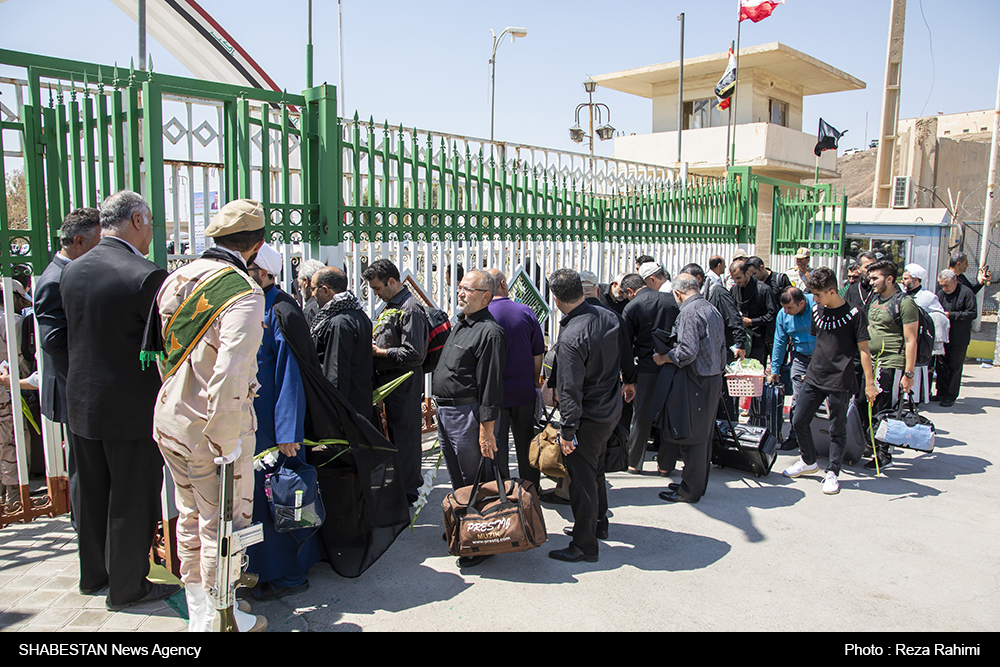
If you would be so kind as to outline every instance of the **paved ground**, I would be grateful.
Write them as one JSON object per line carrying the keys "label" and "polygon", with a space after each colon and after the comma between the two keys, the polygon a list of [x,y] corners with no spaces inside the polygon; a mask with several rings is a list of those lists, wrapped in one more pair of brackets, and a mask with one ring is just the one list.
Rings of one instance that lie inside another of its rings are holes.
{"label": "paved ground", "polygon": [[[443,466],[428,505],[417,521],[369,571],[356,580],[341,579],[322,562],[310,572],[311,589],[292,598],[256,604],[253,611],[267,615],[271,631],[571,630],[696,631],[996,631],[1000,626],[1000,530],[1000,474],[994,465],[1000,412],[1000,370],[986,369],[967,364],[962,400],[945,412],[935,404],[926,411],[937,427],[937,448],[931,455],[897,450],[896,465],[880,480],[857,466],[843,471],[839,496],[822,495],[820,477],[787,481],[779,473],[795,456],[782,453],[771,476],[759,479],[724,470],[713,469],[709,493],[697,505],[669,505],[656,496],[668,480],[654,476],[609,475],[612,524],[598,563],[565,564],[548,558],[546,553],[569,542],[560,530],[572,520],[569,507],[545,507],[549,542],[537,550],[494,558],[475,569],[460,572],[442,542],[440,502],[450,488]],[[173,631],[185,628],[178,611],[167,602],[112,614],[104,611],[104,598],[78,595],[74,539],[65,517],[0,529],[0,629],[7,631]]]}

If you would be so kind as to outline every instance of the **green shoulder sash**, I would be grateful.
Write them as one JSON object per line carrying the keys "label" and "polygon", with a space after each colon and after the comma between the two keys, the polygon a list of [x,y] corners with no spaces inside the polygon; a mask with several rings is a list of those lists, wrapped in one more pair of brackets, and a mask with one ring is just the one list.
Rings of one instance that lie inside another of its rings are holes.
{"label": "green shoulder sash", "polygon": [[253,289],[246,278],[232,267],[227,267],[206,278],[184,301],[165,326],[163,339],[165,356],[161,362],[164,381],[178,369],[222,311],[240,298],[252,293]]}

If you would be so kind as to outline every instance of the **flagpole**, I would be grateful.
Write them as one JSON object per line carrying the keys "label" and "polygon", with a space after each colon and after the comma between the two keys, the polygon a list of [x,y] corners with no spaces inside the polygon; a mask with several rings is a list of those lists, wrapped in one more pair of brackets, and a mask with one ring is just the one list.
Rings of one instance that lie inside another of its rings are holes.
{"label": "flagpole", "polygon": [[682,160],[682,142],[683,120],[683,108],[684,104],[683,99],[684,69],[684,36],[685,14],[682,12],[677,18],[680,22],[680,49],[679,72],[678,99],[678,126],[677,161],[679,164]]}
{"label": "flagpole", "polygon": [[[727,172],[730,165],[730,154],[731,132],[731,126],[733,117],[732,112],[732,103],[727,108],[728,113],[727,122],[727,137],[725,147],[726,156],[725,163]],[[730,51],[734,48],[734,43],[732,40],[730,46]],[[733,95],[735,95],[735,81],[734,86]]]}
{"label": "flagpole", "polygon": [[731,112],[733,128],[732,137],[732,158],[731,162],[734,167],[736,165],[735,154],[737,115],[735,112],[738,101],[738,81],[740,74],[739,59],[741,28],[742,21],[740,19],[742,6],[739,0],[737,0],[738,12],[738,22],[736,46],[736,75],[734,85],[733,102],[730,108]]}

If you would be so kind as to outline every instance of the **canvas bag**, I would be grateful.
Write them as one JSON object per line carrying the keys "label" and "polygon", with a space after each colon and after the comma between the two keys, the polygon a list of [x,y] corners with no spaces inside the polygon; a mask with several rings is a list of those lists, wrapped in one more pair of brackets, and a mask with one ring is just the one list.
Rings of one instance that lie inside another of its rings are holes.
{"label": "canvas bag", "polygon": [[567,473],[563,461],[560,440],[561,434],[559,425],[550,422],[539,434],[534,437],[529,446],[529,464],[545,475],[555,478],[564,478]]}
{"label": "canvas bag", "polygon": [[529,481],[517,479],[481,483],[487,462],[493,467],[495,479],[500,479],[500,472],[496,460],[483,457],[473,484],[456,490],[446,496],[442,504],[445,531],[451,555],[468,557],[522,551],[538,547],[546,541],[547,535],[535,484]]}
{"label": "canvas bag", "polygon": [[881,412],[873,418],[875,425],[875,439],[889,445],[927,452],[932,452],[935,444],[935,431],[932,421],[918,414],[912,399],[912,394],[908,393],[905,400],[900,399],[898,409]]}
{"label": "canvas bag", "polygon": [[286,457],[279,468],[265,477],[265,492],[271,512],[276,532],[290,532],[305,528],[314,530],[304,539],[296,541],[302,543],[323,524],[326,514],[318,484],[316,467],[300,461],[297,457]]}

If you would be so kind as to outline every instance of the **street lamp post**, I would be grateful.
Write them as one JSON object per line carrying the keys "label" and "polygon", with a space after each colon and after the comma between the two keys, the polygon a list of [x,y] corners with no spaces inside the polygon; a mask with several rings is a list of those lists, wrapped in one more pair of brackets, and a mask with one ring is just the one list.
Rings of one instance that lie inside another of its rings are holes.
{"label": "street lamp post", "polygon": [[495,79],[495,58],[497,50],[501,40],[505,34],[510,34],[512,43],[516,37],[526,37],[528,31],[524,28],[508,27],[497,36],[491,28],[491,34],[493,37],[493,44],[491,56],[489,63],[491,67],[491,90],[490,94],[491,108],[491,118],[490,141],[494,141]]}
{"label": "street lamp post", "polygon": [[[575,125],[569,129],[571,139],[577,143],[582,143],[584,138],[589,138],[591,161],[594,155],[594,136],[596,131],[597,137],[603,141],[612,138],[615,130],[610,124],[610,110],[606,104],[593,102],[592,95],[597,85],[596,81],[588,77],[583,83],[584,90],[588,93],[588,102],[579,104],[575,112]],[[589,134],[584,132],[579,124],[579,111],[584,107],[588,107],[589,117]],[[607,114],[607,122],[603,124],[601,113],[602,106]],[[596,108],[598,123],[602,123],[594,130],[594,116]]]}

